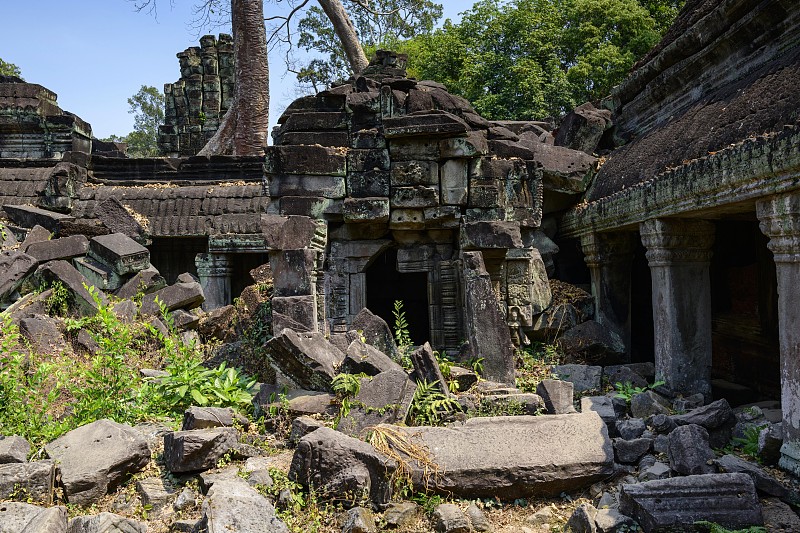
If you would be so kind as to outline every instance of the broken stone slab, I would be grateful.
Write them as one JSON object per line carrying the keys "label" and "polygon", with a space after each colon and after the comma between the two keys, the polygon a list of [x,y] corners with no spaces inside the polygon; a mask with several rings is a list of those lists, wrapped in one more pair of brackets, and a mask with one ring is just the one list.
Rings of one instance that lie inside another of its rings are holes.
{"label": "broken stone slab", "polygon": [[640,472],[638,480],[643,482],[669,478],[671,474],[671,470],[668,464],[657,461],[651,466]]}
{"label": "broken stone slab", "polygon": [[431,384],[435,383],[440,392],[446,396],[450,395],[447,383],[442,373],[437,360],[429,343],[427,342],[412,352],[410,356],[414,369],[415,381]]}
{"label": "broken stone slab", "polygon": [[565,331],[558,340],[558,345],[566,356],[573,359],[594,361],[608,359],[619,359],[625,355],[625,345],[620,336],[615,332],[593,320],[588,320]]}
{"label": "broken stone slab", "polygon": [[526,334],[531,340],[538,341],[545,341],[549,343],[553,342],[566,331],[578,324],[579,320],[579,311],[571,303],[561,303],[552,305],[541,313],[534,322],[532,327],[526,330]]}
{"label": "broken stone slab", "polygon": [[32,348],[36,353],[45,354],[54,354],[67,353],[71,352],[71,348],[69,344],[62,333],[62,324],[60,320],[44,315],[35,315],[35,316],[21,319],[19,325],[20,334],[30,343]]}
{"label": "broken stone slab", "polygon": [[757,490],[761,493],[779,498],[784,499],[789,495],[789,490],[777,480],[760,467],[736,456],[727,454],[714,461],[720,472],[725,473],[741,473],[749,475],[752,478]]}
{"label": "broken stone slab", "polygon": [[380,453],[369,444],[329,428],[324,427],[318,429],[302,438],[299,442],[291,463],[289,474],[290,479],[299,483],[305,488],[312,489],[319,495],[327,499],[355,502],[364,499],[376,505],[383,505],[389,502],[391,495],[391,478],[397,467],[396,462]]}
{"label": "broken stone slab", "polygon": [[324,414],[334,416],[338,410],[334,404],[335,395],[331,393],[301,389],[293,389],[287,390],[284,386],[262,385],[253,400],[255,417],[269,416],[270,411],[279,410],[288,402],[288,411],[291,416],[298,416]]}
{"label": "broken stone slab", "polygon": [[460,239],[462,249],[466,250],[503,249],[522,248],[523,244],[518,223],[501,221],[475,221],[466,223],[461,226]]}
{"label": "broken stone slab", "polygon": [[697,424],[709,430],[713,430],[731,422],[735,417],[734,413],[726,399],[720,399],[706,405],[693,410],[685,414],[672,416],[671,419],[678,425]]}
{"label": "broken stone slab", "polygon": [[633,387],[645,388],[648,384],[646,379],[626,365],[611,365],[603,368],[603,374],[609,384],[613,386],[618,383],[625,384],[629,384]]}
{"label": "broken stone slab", "polygon": [[54,486],[56,474],[56,466],[52,459],[27,463],[15,463],[0,465],[0,500],[25,498],[29,501],[41,503],[48,505],[52,503]]}
{"label": "broken stone slab", "polygon": [[82,316],[95,315],[100,305],[107,305],[108,301],[102,291],[95,291],[93,296],[86,287],[92,285],[72,265],[62,259],[46,263],[38,268],[33,276],[35,283],[51,285],[59,281],[66,288],[69,294],[68,300],[72,309]]}
{"label": "broken stone slab", "polygon": [[626,464],[637,464],[642,457],[652,449],[653,439],[647,438],[638,438],[630,440],[618,439],[614,439],[613,444],[616,458],[619,463]]}
{"label": "broken stone slab", "polygon": [[88,257],[80,257],[73,259],[73,264],[78,271],[85,277],[90,284],[105,291],[113,291],[120,288],[124,282],[123,278],[116,274],[111,268],[106,265]]}
{"label": "broken stone slab", "polygon": [[172,473],[194,472],[206,470],[215,467],[219,459],[238,444],[238,430],[228,427],[171,432],[164,434],[164,460],[166,468]]}
{"label": "broken stone slab", "polygon": [[403,368],[385,371],[373,377],[360,379],[360,390],[354,397],[349,414],[341,419],[336,429],[352,436],[360,436],[365,429],[383,423],[399,423],[405,421],[417,388],[417,384],[410,380]]}
{"label": "broken stone slab", "polygon": [[441,111],[436,113],[424,112],[412,113],[408,115],[395,117],[383,118],[384,136],[387,139],[418,136],[452,136],[466,133],[471,129],[462,119],[448,112]]}
{"label": "broken stone slab", "polygon": [[610,475],[613,471],[613,448],[604,422],[595,412],[565,415],[493,417],[468,419],[464,424],[447,427],[419,427],[397,428],[422,445],[427,446],[433,462],[439,466],[439,472],[426,480],[423,467],[411,460],[412,478],[415,489],[420,490],[424,487],[438,493],[445,493],[468,498],[498,497],[508,500],[536,495],[554,495],[586,487]]}
{"label": "broken stone slab", "polygon": [[28,231],[26,237],[22,242],[19,249],[24,252],[26,251],[29,246],[35,243],[42,242],[49,240],[51,236],[51,232],[41,226],[36,225]]}
{"label": "broken stone slab", "polygon": [[240,533],[288,533],[290,529],[276,516],[275,509],[271,502],[250,486],[244,480],[216,481],[209,491],[203,503],[202,510],[202,517],[195,531],[207,531],[211,533],[228,531]]}
{"label": "broken stone slab", "polygon": [[572,383],[559,380],[544,379],[537,385],[536,394],[543,398],[548,413],[553,415],[574,413],[575,409],[573,404],[574,390]]}
{"label": "broken stone slab", "polygon": [[118,233],[93,237],[89,244],[88,255],[98,261],[111,267],[118,276],[123,276],[136,273],[150,266],[150,257],[149,250],[125,234]]}
{"label": "broken stone slab", "polygon": [[36,269],[38,262],[35,258],[27,254],[17,251],[4,251],[0,253],[0,302],[15,292],[30,274]]}
{"label": "broken stone slab", "polygon": [[747,474],[711,474],[680,477],[623,485],[620,491],[620,512],[635,519],[646,533],[693,528],[696,521],[709,521],[731,529],[737,529],[763,525],[762,512],[752,479]]}
{"label": "broken stone slab", "polygon": [[458,505],[450,503],[444,503],[437,506],[434,511],[432,519],[434,528],[438,533],[471,533],[471,525],[468,517],[462,511]]}
{"label": "broken stone slab", "polygon": [[765,498],[761,500],[764,524],[768,532],[773,533],[793,533],[800,530],[800,518],[789,505],[775,498]]}
{"label": "broken stone slab", "polygon": [[597,109],[591,102],[587,102],[574,109],[566,115],[559,126],[555,138],[555,145],[563,146],[589,154],[595,153],[599,143],[604,132],[612,126],[611,111],[607,109]]}
{"label": "broken stone slab", "polygon": [[104,533],[113,532],[136,533],[146,533],[148,528],[147,524],[112,513],[107,512],[103,512],[96,515],[84,516],[79,516],[70,520],[66,533]]}
{"label": "broken stone slab", "polygon": [[27,247],[26,253],[34,258],[41,263],[53,260],[62,259],[70,259],[76,257],[85,255],[88,251],[89,245],[88,239],[82,235],[75,235],[66,237],[34,243]]}
{"label": "broken stone slab", "polygon": [[274,276],[274,295],[278,297],[303,296],[313,294],[315,277],[314,268],[317,252],[307,249],[296,249],[273,251],[269,254]]}
{"label": "broken stone slab", "polygon": [[286,329],[290,329],[299,332],[313,332],[317,331],[317,304],[316,297],[312,295],[301,296],[273,297],[271,301],[272,309],[272,320],[273,332],[279,333]]}
{"label": "broken stone slab", "polygon": [[454,365],[450,366],[450,379],[458,384],[458,391],[465,392],[471,388],[474,384],[478,382],[478,377],[477,373],[469,369]]}
{"label": "broken stone slab", "polygon": [[106,419],[102,419],[73,430],[45,446],[46,453],[58,463],[67,501],[74,504],[85,505],[92,503],[121,485],[131,475],[145,468],[150,460],[150,451],[146,439],[132,427]]}
{"label": "broken stone slab", "polygon": [[669,401],[662,396],[651,390],[647,390],[643,392],[636,394],[631,398],[631,403],[630,407],[632,415],[636,418],[640,418],[644,419],[658,414],[669,415],[670,411]]}
{"label": "broken stone slab", "polygon": [[96,205],[94,212],[95,216],[113,233],[121,233],[133,239],[141,244],[146,244],[146,239],[145,230],[139,222],[125,207],[117,198],[109,197]]}
{"label": "broken stone slab", "polygon": [[390,502],[382,518],[388,529],[402,529],[411,527],[420,518],[420,507],[417,503],[409,501],[403,501],[399,502]]}
{"label": "broken stone slab", "polygon": [[508,326],[500,309],[500,303],[492,285],[492,281],[485,267],[482,252],[461,252],[462,273],[464,282],[464,318],[468,344],[465,357],[484,358],[484,378],[513,385],[515,381],[515,352]]}
{"label": "broken stone slab", "polygon": [[217,407],[206,407],[192,406],[185,410],[181,429],[182,431],[218,427],[232,427],[236,424],[245,427],[250,423],[247,418],[237,413],[230,407],[223,408]]}
{"label": "broken stone slab", "polygon": [[68,521],[66,506],[44,507],[18,502],[3,502],[0,506],[0,533],[66,533]]}
{"label": "broken stone slab", "polygon": [[307,389],[327,392],[331,390],[331,382],[338,369],[346,355],[328,341],[322,333],[314,332],[308,332],[298,333],[290,329],[285,329],[268,341],[264,347],[267,356],[276,368],[295,383],[298,387]]}
{"label": "broken stone slab", "polygon": [[629,440],[641,437],[647,428],[645,423],[642,419],[632,418],[631,419],[617,420],[615,423],[617,432],[622,439]]}
{"label": "broken stone slab", "polygon": [[583,393],[589,391],[598,391],[601,387],[602,367],[577,364],[567,364],[563,365],[557,365],[553,366],[552,371],[560,380],[573,383],[575,393]]}
{"label": "broken stone slab", "polygon": [[351,328],[360,331],[366,342],[376,348],[396,362],[400,362],[400,355],[391,330],[386,322],[380,317],[376,315],[366,308],[362,308],[358,313],[354,319]]}
{"label": "broken stone slab", "polygon": [[27,440],[20,436],[15,435],[9,436],[0,436],[0,465],[11,463],[23,463],[27,461],[27,457],[30,452],[31,445]]}
{"label": "broken stone slab", "polygon": [[616,509],[598,509],[594,519],[594,523],[597,533],[615,533],[627,531],[637,531],[638,525],[632,518],[621,513]]}
{"label": "broken stone slab", "polygon": [[758,447],[758,455],[765,465],[773,465],[778,464],[781,456],[780,449],[783,443],[783,430],[782,423],[775,423],[764,428],[759,432]]}
{"label": "broken stone slab", "polygon": [[177,309],[193,309],[199,307],[205,300],[203,289],[200,284],[196,282],[190,283],[176,283],[149,294],[144,295],[140,311],[142,315],[152,315],[159,316],[161,312],[156,300],[162,303],[168,311],[173,311]]}
{"label": "broken stone slab", "polygon": [[37,225],[42,226],[52,233],[58,233],[61,228],[61,224],[65,222],[71,222],[76,219],[71,216],[26,205],[4,205],[3,209],[7,215],[15,224],[24,228],[32,228]]}
{"label": "broken stone slab", "polygon": [[395,370],[403,371],[403,367],[395,362],[375,347],[365,343],[360,339],[356,339],[347,347],[346,356],[341,365],[341,370],[343,373],[358,374],[363,373],[369,376],[375,376],[383,372]]}
{"label": "broken stone slab", "polygon": [[177,497],[175,488],[163,478],[159,477],[142,478],[136,481],[136,490],[140,497],[142,505],[148,507],[153,513],[158,514],[163,510],[169,508]]}
{"label": "broken stone slab", "polygon": [[609,429],[610,434],[616,435],[616,412],[613,403],[613,399],[608,396],[582,396],[580,402],[581,412],[595,411],[604,421]]}
{"label": "broken stone slab", "polygon": [[342,533],[377,533],[377,528],[375,518],[372,512],[368,509],[361,507],[354,507],[346,511],[343,518],[342,529]]}
{"label": "broken stone slab", "polygon": [[708,433],[705,429],[695,424],[678,427],[669,434],[669,448],[668,452],[670,467],[675,471],[682,475],[705,474],[714,473],[716,470],[712,462],[716,457],[708,442]]}
{"label": "broken stone slab", "polygon": [[146,294],[158,291],[166,286],[166,281],[155,268],[151,266],[137,273],[123,284],[114,294],[118,297],[126,299],[135,297],[138,293]]}
{"label": "broken stone slab", "polygon": [[596,533],[595,518],[597,514],[597,510],[591,503],[583,503],[578,506],[575,509],[565,525],[565,530],[574,533]]}

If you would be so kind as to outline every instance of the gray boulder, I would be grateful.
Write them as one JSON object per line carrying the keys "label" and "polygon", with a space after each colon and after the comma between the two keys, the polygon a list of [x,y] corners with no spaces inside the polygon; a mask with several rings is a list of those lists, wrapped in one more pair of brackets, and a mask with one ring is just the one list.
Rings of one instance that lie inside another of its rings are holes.
{"label": "gray boulder", "polygon": [[761,429],[759,433],[758,446],[758,454],[764,464],[771,465],[777,464],[781,457],[780,450],[783,443],[783,436],[782,423],[775,423]]}
{"label": "gray boulder", "polygon": [[763,525],[762,512],[752,479],[744,474],[708,474],[680,477],[623,485],[620,491],[620,512],[635,519],[646,533],[673,530],[683,531],[692,530],[696,521],[715,522],[727,528],[736,529]]}
{"label": "gray boulder", "polygon": [[66,507],[60,506],[46,508],[25,503],[11,502],[3,502],[0,506],[0,533],[66,533],[68,521]]}
{"label": "gray boulder", "polygon": [[596,533],[597,529],[595,523],[595,518],[598,510],[590,503],[582,503],[575,509],[566,524],[565,529],[572,533]]}
{"label": "gray boulder", "polygon": [[142,315],[152,315],[159,316],[161,312],[157,301],[164,305],[168,311],[173,311],[177,309],[193,309],[199,307],[205,300],[203,289],[198,282],[184,283],[179,282],[150,293],[145,294],[143,298],[140,311]]}
{"label": "gray boulder", "polygon": [[184,413],[182,425],[182,431],[198,429],[203,429],[215,427],[232,427],[237,424],[243,427],[247,426],[249,422],[247,418],[235,412],[232,408],[206,407],[190,406]]}
{"label": "gray boulder", "polygon": [[265,346],[265,351],[273,365],[300,388],[327,392],[331,390],[331,382],[337,373],[337,369],[345,358],[345,354],[328,341],[322,333],[310,332],[299,333],[287,328],[268,341]]}
{"label": "gray boulder", "polygon": [[618,420],[615,425],[618,433],[620,437],[626,440],[636,439],[642,436],[646,429],[646,426],[643,420],[636,418],[631,418],[633,419]]}
{"label": "gray boulder", "polygon": [[618,462],[624,464],[636,464],[646,454],[652,449],[653,440],[646,438],[637,438],[632,440],[618,439],[614,439],[614,451]]}
{"label": "gray boulder", "polygon": [[0,300],[2,300],[16,291],[26,278],[30,274],[34,271],[38,263],[36,259],[29,255],[18,251],[3,251],[0,255]]}
{"label": "gray boulder", "polygon": [[202,505],[202,517],[195,531],[205,531],[209,533],[225,533],[229,532],[246,533],[288,533],[289,529],[281,520],[276,517],[275,510],[271,502],[242,480],[216,481],[209,491]]}
{"label": "gray boulder", "polygon": [[314,490],[324,498],[353,502],[365,499],[376,505],[387,504],[391,496],[391,477],[397,467],[395,461],[384,456],[369,444],[331,429],[323,427],[304,437],[299,442],[290,466],[289,477],[303,486]]}
{"label": "gray boulder", "polygon": [[390,328],[386,322],[380,317],[376,315],[366,308],[364,308],[358,313],[354,319],[351,327],[356,330],[360,331],[366,340],[366,343],[376,348],[396,362],[400,362],[400,355]]}
{"label": "gray boulder", "polygon": [[0,436],[0,464],[15,463],[27,462],[27,457],[30,452],[30,443],[22,437],[14,435],[15,436]]}
{"label": "gray boulder", "polygon": [[409,501],[402,501],[388,503],[388,507],[384,513],[383,519],[387,528],[392,529],[400,528],[401,529],[406,529],[412,526],[419,519],[421,512],[421,508],[417,503]]}
{"label": "gray boulder", "polygon": [[177,473],[202,471],[215,467],[219,459],[238,444],[238,430],[228,427],[172,432],[164,434],[164,459],[165,465],[170,472]]}
{"label": "gray boulder", "polygon": [[632,397],[630,406],[633,417],[645,419],[651,416],[660,414],[669,415],[669,402],[659,394],[651,390],[647,390]]}
{"label": "gray boulder", "polygon": [[150,451],[146,439],[137,431],[129,426],[106,419],[102,419],[73,430],[45,446],[47,454],[58,463],[67,500],[71,503],[84,505],[92,503],[118,487],[131,475],[144,469],[150,461]]}
{"label": "gray boulder", "polygon": [[435,531],[442,533],[470,533],[471,529],[471,525],[469,520],[457,505],[449,503],[445,503],[437,506],[433,514],[433,523]]}
{"label": "gray boulder", "polygon": [[397,429],[408,435],[411,440],[427,446],[433,461],[440,467],[440,473],[427,479],[423,468],[412,461],[412,480],[417,491],[427,486],[429,490],[470,498],[499,496],[506,500],[534,495],[550,495],[585,487],[611,474],[613,470],[613,449],[604,422],[595,412],[570,415],[469,418],[464,424],[447,427],[410,427]]}
{"label": "gray boulder", "polygon": [[346,356],[341,365],[341,371],[352,374],[356,374],[363,373],[369,376],[374,376],[382,372],[392,370],[401,370],[404,368],[398,364],[378,349],[371,345],[363,342],[359,338],[350,343],[346,351]]}
{"label": "gray boulder", "polygon": [[51,505],[56,474],[56,466],[52,460],[25,463],[13,463],[0,465],[0,500],[24,496],[30,498],[30,501]]}
{"label": "gray boulder", "polygon": [[756,464],[751,463],[733,455],[727,454],[713,461],[722,473],[741,473],[749,475],[753,480],[757,490],[761,493],[783,499],[789,495],[789,490],[777,480]]}
{"label": "gray boulder", "polygon": [[677,428],[669,434],[669,446],[668,455],[671,468],[682,475],[703,474],[714,473],[716,470],[711,461],[716,457],[708,442],[708,432],[700,426],[692,424]]}
{"label": "gray boulder", "polygon": [[720,399],[702,407],[693,410],[685,414],[672,416],[672,420],[679,426],[691,424],[696,424],[703,427],[708,430],[712,430],[727,424],[735,423],[735,415],[726,399]]}
{"label": "gray boulder", "polygon": [[566,364],[564,365],[557,365],[553,367],[552,372],[561,380],[571,382],[574,387],[574,391],[578,393],[599,390],[601,386],[602,367],[577,364]]}
{"label": "gray boulder", "polygon": [[88,516],[81,516],[71,519],[67,529],[67,533],[146,533],[148,528],[146,523],[137,521],[115,514],[107,512],[103,512],[99,514]]}
{"label": "gray boulder", "polygon": [[383,372],[371,378],[362,378],[359,392],[355,397],[349,414],[340,420],[337,429],[351,436],[358,436],[367,428],[382,423],[399,423],[405,421],[417,388],[417,384],[410,380],[404,370],[400,368]]}
{"label": "gray boulder", "polygon": [[621,513],[616,509],[599,509],[595,516],[595,525],[598,533],[621,533],[627,531],[636,531],[638,526],[632,518]]}
{"label": "gray boulder", "polygon": [[549,414],[566,414],[575,412],[573,404],[574,385],[567,381],[544,379],[537,385],[536,394],[542,398]]}
{"label": "gray boulder", "polygon": [[344,522],[342,526],[342,533],[376,533],[377,529],[373,513],[368,509],[361,507],[355,507],[350,509],[346,512]]}

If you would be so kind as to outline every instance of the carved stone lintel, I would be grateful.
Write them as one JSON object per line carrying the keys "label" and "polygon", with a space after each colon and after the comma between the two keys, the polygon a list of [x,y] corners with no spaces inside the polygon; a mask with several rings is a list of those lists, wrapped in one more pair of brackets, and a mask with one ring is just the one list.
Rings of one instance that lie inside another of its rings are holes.
{"label": "carved stone lintel", "polygon": [[619,261],[629,261],[634,247],[633,234],[625,232],[616,232],[614,233],[591,233],[581,237],[581,244],[584,255],[585,262],[590,269],[603,264]]}
{"label": "carved stone lintel", "polygon": [[642,242],[647,249],[646,257],[650,266],[667,266],[673,263],[705,263],[711,260],[711,249],[714,239],[714,224],[708,221],[691,219],[652,219],[644,222],[640,225],[640,231]]}

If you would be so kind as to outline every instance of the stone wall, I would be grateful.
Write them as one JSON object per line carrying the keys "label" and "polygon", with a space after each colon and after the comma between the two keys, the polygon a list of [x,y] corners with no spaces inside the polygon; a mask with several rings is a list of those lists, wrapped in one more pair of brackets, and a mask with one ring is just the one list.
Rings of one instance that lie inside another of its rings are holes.
{"label": "stone wall", "polygon": [[177,82],[165,84],[165,124],[160,127],[159,146],[163,154],[174,157],[192,155],[196,154],[215,133],[221,120],[228,108],[233,95],[234,73],[233,41],[231,35],[221,34],[216,38],[210,34],[200,38],[200,47],[191,47],[177,54],[180,63],[181,77]]}

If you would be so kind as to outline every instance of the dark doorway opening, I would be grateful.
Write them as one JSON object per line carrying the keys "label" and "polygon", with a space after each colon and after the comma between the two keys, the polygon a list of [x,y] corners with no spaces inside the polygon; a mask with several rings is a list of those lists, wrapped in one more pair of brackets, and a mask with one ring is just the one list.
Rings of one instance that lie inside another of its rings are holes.
{"label": "dark doorway opening", "polygon": [[402,301],[411,339],[414,344],[421,344],[430,340],[430,328],[428,294],[428,276],[427,272],[400,273],[397,269],[397,249],[390,248],[378,256],[366,270],[366,278],[367,308],[374,313],[382,318],[394,329],[395,319],[393,314],[395,301]]}
{"label": "dark doorway opening", "polygon": [[652,282],[650,269],[646,256],[646,249],[637,238],[632,261],[631,274],[631,362],[654,362],[654,325],[652,295]]}

